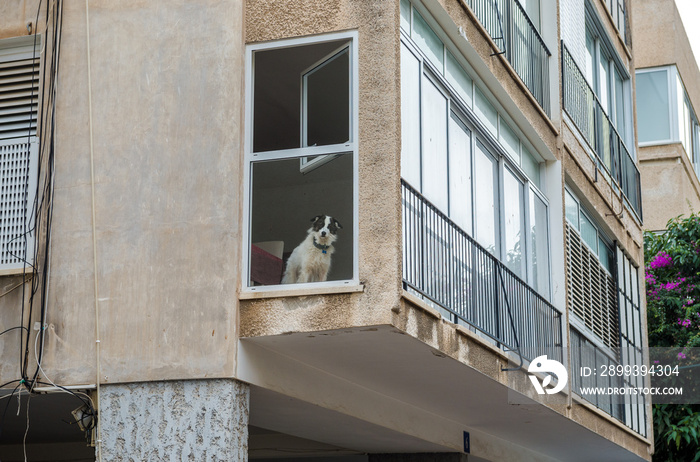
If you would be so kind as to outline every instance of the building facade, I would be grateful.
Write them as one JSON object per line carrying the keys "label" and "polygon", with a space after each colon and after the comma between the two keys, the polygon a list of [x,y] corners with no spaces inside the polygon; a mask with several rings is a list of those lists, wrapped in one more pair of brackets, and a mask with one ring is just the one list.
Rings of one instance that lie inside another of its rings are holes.
{"label": "building facade", "polygon": [[660,231],[666,228],[668,220],[700,210],[700,184],[698,180],[700,173],[700,128],[695,110],[700,101],[700,71],[675,3],[666,1],[644,1],[638,6],[633,24],[640,43],[636,57],[638,95],[637,99],[640,155],[640,169],[645,186],[643,198],[647,217],[645,227],[652,231]]}
{"label": "building facade", "polygon": [[[1,460],[41,460],[282,459],[531,461],[554,460],[650,460],[653,449],[649,402],[642,397],[588,395],[584,387],[643,386],[643,379],[580,377],[582,366],[640,364],[646,359],[641,188],[637,165],[633,47],[630,4],[620,0],[465,0],[327,1],[53,2],[18,0],[0,4],[0,136],[4,192],[1,319],[0,380],[9,411],[0,435]],[[335,218],[331,268],[321,281],[282,284],[285,262],[320,214]],[[567,367],[554,381],[539,364],[544,356]],[[539,395],[536,381],[566,385],[560,393]]]}

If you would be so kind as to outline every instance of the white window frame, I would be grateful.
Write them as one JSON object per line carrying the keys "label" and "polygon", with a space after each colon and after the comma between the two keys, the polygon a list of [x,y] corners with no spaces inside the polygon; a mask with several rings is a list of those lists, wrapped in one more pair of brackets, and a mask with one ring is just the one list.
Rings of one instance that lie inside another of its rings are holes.
{"label": "white window frame", "polygon": [[641,69],[636,70],[636,75],[664,71],[666,72],[667,87],[668,109],[667,117],[669,121],[669,138],[667,139],[641,142],[638,143],[639,147],[654,146],[664,144],[669,144],[675,142],[674,133],[678,134],[678,116],[677,111],[672,110],[676,106],[677,96],[676,84],[671,82],[672,75],[675,75],[675,65],[671,65],[669,66],[664,66]]}
{"label": "white window frame", "polygon": [[[269,293],[294,291],[299,292],[325,288],[359,287],[359,164],[358,155],[359,133],[358,127],[359,97],[359,75],[358,50],[359,36],[356,30],[319,35],[276,40],[268,42],[247,45],[245,55],[245,88],[244,171],[242,252],[241,293]],[[300,165],[304,165],[303,159],[309,157],[335,154],[352,155],[353,171],[353,225],[351,230],[353,246],[353,274],[351,279],[332,281],[261,286],[249,286],[250,262],[252,196],[251,187],[252,166],[258,161],[300,158]],[[273,151],[253,152],[253,129],[254,61],[253,56],[256,51],[279,49],[316,44],[340,40],[349,40],[349,59],[351,70],[350,81],[350,108],[351,114],[349,132],[352,138],[348,142],[339,144],[285,149]]]}

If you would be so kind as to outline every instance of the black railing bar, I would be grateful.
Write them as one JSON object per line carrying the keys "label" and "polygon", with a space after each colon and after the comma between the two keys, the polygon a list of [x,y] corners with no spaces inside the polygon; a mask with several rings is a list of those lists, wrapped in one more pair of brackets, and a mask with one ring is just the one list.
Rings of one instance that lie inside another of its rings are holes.
{"label": "black railing bar", "polygon": [[[506,339],[497,337],[484,328],[479,326],[478,324],[467,319],[463,316],[436,300],[431,296],[405,279],[403,279],[403,284],[407,287],[412,289],[419,293],[430,301],[449,311],[457,316],[457,317],[488,337],[499,344],[513,351],[512,346],[506,342]],[[525,358],[529,360],[532,358]]]}
{"label": "black railing bar", "polygon": [[551,308],[557,313],[562,314],[553,305],[533,289],[526,282],[504,265],[498,258],[493,255],[455,223],[419,192],[410,185],[402,178],[401,183],[428,208],[441,218],[449,223],[461,236],[465,238],[479,250],[484,253],[486,257],[493,261],[498,265],[501,265],[505,271],[523,285],[536,297]]}
{"label": "black railing bar", "polygon": [[513,3],[515,3],[517,8],[521,11],[528,23],[530,27],[530,29],[534,34],[540,44],[547,53],[549,58],[551,57],[551,53],[542,38],[537,29],[534,25],[526,12],[518,0],[513,0]]}
{"label": "black railing bar", "polygon": [[[576,62],[568,49],[562,39],[562,49],[566,51],[571,62],[574,66],[582,78],[583,83],[592,95],[595,101],[602,110],[602,114],[608,121],[609,125],[617,136],[620,141],[627,152],[628,157],[632,160],[634,165],[634,160],[629,153],[629,149],[627,148],[623,138],[619,134],[615,126],[611,121],[602,105],[599,100],[595,92],[591,88],[585,76]],[[563,65],[562,67],[562,71],[565,72]]]}

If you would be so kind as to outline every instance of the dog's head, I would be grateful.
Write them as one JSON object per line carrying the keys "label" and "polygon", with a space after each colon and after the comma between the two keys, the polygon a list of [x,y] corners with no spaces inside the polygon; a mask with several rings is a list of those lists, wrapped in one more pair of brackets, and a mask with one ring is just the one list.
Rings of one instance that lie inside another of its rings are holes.
{"label": "dog's head", "polygon": [[342,228],[341,224],[334,218],[326,215],[319,215],[311,219],[312,225],[308,233],[313,234],[317,243],[323,245],[329,245],[337,239],[337,230]]}

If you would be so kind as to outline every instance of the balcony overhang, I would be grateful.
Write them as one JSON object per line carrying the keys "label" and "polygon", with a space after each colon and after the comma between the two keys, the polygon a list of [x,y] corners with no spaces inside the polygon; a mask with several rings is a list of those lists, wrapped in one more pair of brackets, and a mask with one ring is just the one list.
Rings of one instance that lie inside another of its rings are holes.
{"label": "balcony overhang", "polygon": [[[578,404],[569,409],[563,397],[557,410],[523,397],[519,405],[509,403],[509,387],[488,375],[522,373],[499,371],[502,360],[497,354],[476,344],[470,346],[474,367],[451,357],[393,326],[382,325],[318,332],[310,332],[240,339],[237,378],[252,384],[250,425],[363,453],[428,452],[463,452],[463,432],[470,432],[471,455],[488,460],[640,461],[649,459],[647,452],[648,442],[632,435],[597,414]],[[597,428],[606,438],[588,428]]]}

